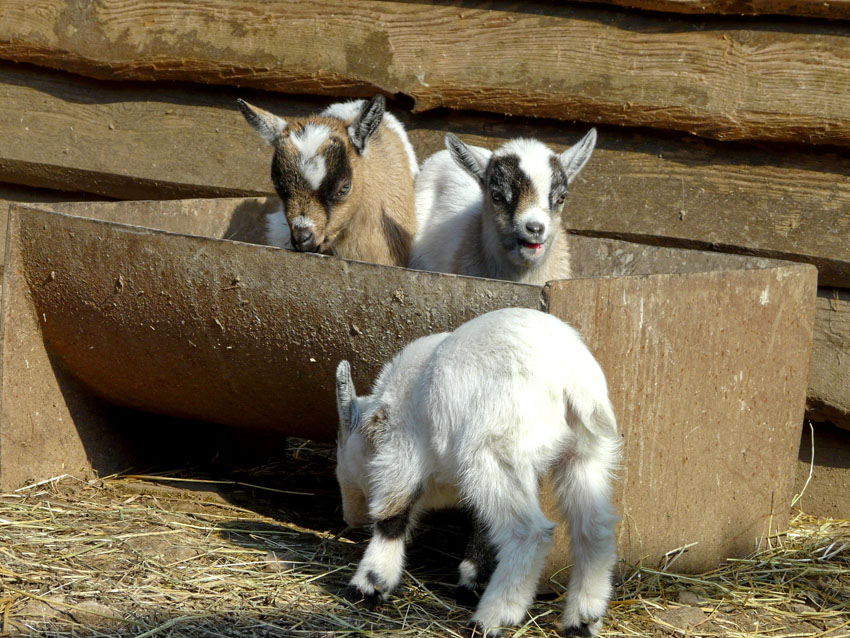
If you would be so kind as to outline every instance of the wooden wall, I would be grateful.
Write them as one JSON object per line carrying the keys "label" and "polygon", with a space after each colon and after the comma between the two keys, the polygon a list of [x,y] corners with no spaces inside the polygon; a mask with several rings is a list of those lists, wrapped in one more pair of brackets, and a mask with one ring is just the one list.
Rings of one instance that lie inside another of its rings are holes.
{"label": "wooden wall", "polygon": [[0,183],[0,214],[9,200],[101,198],[150,199],[269,194],[269,151],[233,108],[239,96],[286,116],[303,115],[340,98],[386,93],[392,109],[408,126],[420,159],[440,148],[447,129],[474,143],[491,146],[519,134],[538,136],[559,149],[574,142],[592,125],[599,127],[599,148],[573,189],[565,223],[576,232],[664,245],[696,247],[804,261],[819,266],[821,290],[810,392],[811,415],[850,424],[850,124],[850,1],[780,0],[614,0],[610,5],[560,1],[519,3],[419,2],[317,0],[313,2],[210,0],[187,3],[154,1],[6,0],[0,5]]}

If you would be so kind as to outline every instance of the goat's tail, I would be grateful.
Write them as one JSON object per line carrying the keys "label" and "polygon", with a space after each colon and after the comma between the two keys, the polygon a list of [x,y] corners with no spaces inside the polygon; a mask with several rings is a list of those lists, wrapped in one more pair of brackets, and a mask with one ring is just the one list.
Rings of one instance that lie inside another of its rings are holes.
{"label": "goat's tail", "polygon": [[606,433],[613,436],[617,436],[618,428],[617,421],[610,401],[606,395],[605,400],[598,402],[591,416],[591,431],[597,434]]}
{"label": "goat's tail", "polygon": [[567,421],[575,434],[574,451],[579,457],[596,459],[598,469],[610,477],[616,472],[622,455],[623,441],[618,432],[617,421],[610,401],[607,394],[607,390],[603,388],[603,392],[587,392],[577,397],[568,395],[567,412]]}
{"label": "goat's tail", "polygon": [[567,421],[580,435],[580,429],[593,437],[616,438],[618,433],[617,421],[605,386],[603,383],[601,387],[584,387],[578,392],[566,392],[567,412]]}

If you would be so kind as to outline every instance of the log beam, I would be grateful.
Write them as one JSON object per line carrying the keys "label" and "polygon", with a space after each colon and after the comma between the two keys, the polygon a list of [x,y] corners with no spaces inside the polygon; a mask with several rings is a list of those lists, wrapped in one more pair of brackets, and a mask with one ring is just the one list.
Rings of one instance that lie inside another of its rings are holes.
{"label": "log beam", "polygon": [[635,13],[615,8],[563,3],[496,3],[480,9],[454,5],[370,0],[354,3],[335,0],[257,2],[246,0],[202,0],[188,4],[150,0],[128,3],[117,0],[5,0],[0,7],[0,58],[42,65],[102,79],[143,80],[176,80],[246,86],[284,92],[358,97],[380,92],[410,96],[419,112],[442,107],[515,115],[676,130],[716,139],[743,139],[850,145],[850,39],[843,28],[826,23],[795,23],[766,19],[758,22]]}

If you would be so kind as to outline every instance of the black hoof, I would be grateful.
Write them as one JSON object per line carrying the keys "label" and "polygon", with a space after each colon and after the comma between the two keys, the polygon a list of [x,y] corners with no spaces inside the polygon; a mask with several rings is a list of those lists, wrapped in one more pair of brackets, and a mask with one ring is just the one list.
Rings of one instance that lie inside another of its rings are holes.
{"label": "black hoof", "polygon": [[588,623],[582,623],[577,626],[566,627],[561,631],[562,636],[567,637],[577,636],[580,637],[592,637],[593,635],[591,631]]}
{"label": "black hoof", "polygon": [[383,596],[380,592],[376,591],[367,594],[354,585],[349,585],[344,592],[345,599],[354,604],[361,604],[369,610],[373,610],[379,606],[384,600]]}
{"label": "black hoof", "polygon": [[468,585],[457,585],[455,598],[458,605],[475,608],[478,604],[480,597],[480,590],[476,587]]}
{"label": "black hoof", "polygon": [[487,630],[482,623],[470,620],[466,627],[471,628],[470,638],[496,638],[502,635],[502,630],[498,628],[492,628]]}

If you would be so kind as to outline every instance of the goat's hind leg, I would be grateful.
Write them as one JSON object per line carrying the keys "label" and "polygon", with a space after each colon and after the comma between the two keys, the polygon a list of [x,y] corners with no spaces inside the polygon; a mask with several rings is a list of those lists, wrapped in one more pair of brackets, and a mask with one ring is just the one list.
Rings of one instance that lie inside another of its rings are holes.
{"label": "goat's hind leg", "polygon": [[402,576],[405,554],[405,543],[406,537],[415,522],[419,509],[415,494],[403,509],[396,514],[378,519],[373,526],[373,533],[363,557],[346,590],[346,597],[353,602],[362,602],[371,609],[384,602],[398,586]]}
{"label": "goat's hind leg", "polygon": [[612,446],[611,450],[596,449],[594,459],[576,454],[556,469],[560,503],[569,523],[573,564],[562,621],[562,633],[566,636],[595,636],[599,631],[613,591],[612,574],[616,559],[614,528],[618,519],[612,505],[609,471],[614,462],[616,452]]}
{"label": "goat's hind leg", "polygon": [[522,623],[534,598],[545,558],[551,547],[555,525],[545,517],[540,507],[535,473],[529,468],[524,472],[514,466],[510,475],[500,472],[492,476],[492,470],[501,464],[481,462],[480,471],[468,473],[476,478],[474,484],[464,486],[463,493],[475,510],[476,518],[487,528],[489,540],[497,550],[496,567],[472,617],[472,622],[488,636],[498,635],[498,628]]}

